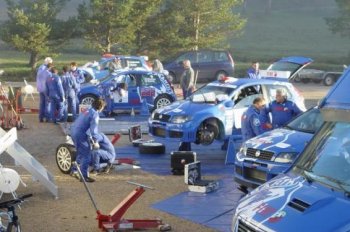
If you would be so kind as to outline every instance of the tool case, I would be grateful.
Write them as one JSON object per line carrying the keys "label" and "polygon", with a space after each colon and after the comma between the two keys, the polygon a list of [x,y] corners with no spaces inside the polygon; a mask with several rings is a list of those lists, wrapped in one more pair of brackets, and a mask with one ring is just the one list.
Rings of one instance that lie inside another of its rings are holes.
{"label": "tool case", "polygon": [[189,191],[194,192],[204,193],[208,193],[217,190],[219,187],[219,182],[215,180],[203,180],[201,174],[201,163],[200,161],[196,161],[192,163],[190,163],[185,165],[184,176],[184,182],[188,185]]}
{"label": "tool case", "polygon": [[196,161],[196,153],[192,151],[175,151],[171,152],[171,170],[174,175],[183,175],[184,173],[184,168],[186,164],[191,163]]}

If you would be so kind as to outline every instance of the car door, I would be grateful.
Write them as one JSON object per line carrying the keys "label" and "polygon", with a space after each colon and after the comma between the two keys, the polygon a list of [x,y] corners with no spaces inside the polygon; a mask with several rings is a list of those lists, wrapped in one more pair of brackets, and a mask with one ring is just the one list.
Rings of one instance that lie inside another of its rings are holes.
{"label": "car door", "polygon": [[[122,74],[117,76],[114,80],[116,82],[115,87],[116,87],[112,94],[113,102],[113,109],[127,109],[136,108],[140,106],[140,95],[138,89],[136,75],[130,73],[128,74]],[[122,85],[125,86],[123,95],[121,95],[119,89]]]}
{"label": "car door", "polygon": [[160,79],[159,78],[158,74],[154,73],[144,73],[140,75],[140,82],[141,80],[140,89],[140,94],[142,101],[146,100],[147,104],[154,105],[154,101],[160,92],[164,92],[165,91],[161,89],[162,84]]}
{"label": "car door", "polygon": [[261,85],[248,85],[250,86],[245,86],[238,89],[236,91],[233,98],[234,104],[233,110],[234,118],[234,128],[239,129],[241,128],[241,119],[243,114],[247,109],[253,102],[253,100],[257,97],[263,97],[263,89]]}

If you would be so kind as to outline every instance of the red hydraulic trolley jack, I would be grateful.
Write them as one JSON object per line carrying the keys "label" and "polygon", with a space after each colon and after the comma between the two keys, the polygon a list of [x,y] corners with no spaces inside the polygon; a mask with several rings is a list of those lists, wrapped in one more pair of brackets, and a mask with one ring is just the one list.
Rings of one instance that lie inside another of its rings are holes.
{"label": "red hydraulic trolley jack", "polygon": [[96,210],[98,223],[98,227],[103,231],[112,232],[126,230],[134,230],[157,229],[160,231],[167,231],[171,230],[171,226],[163,223],[161,219],[126,219],[122,218],[130,206],[145,192],[145,188],[149,189],[153,189],[152,187],[129,181],[126,182],[137,186],[134,190],[110,212],[109,215],[102,214],[98,208],[96,203],[91,192],[86,183],[83,177],[80,169],[78,164],[74,163],[77,169],[90,198]]}

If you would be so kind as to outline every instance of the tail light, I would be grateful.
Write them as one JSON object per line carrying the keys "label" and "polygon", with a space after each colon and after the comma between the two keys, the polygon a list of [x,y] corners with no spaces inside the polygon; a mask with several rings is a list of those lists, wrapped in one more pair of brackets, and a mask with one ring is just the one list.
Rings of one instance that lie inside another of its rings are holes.
{"label": "tail light", "polygon": [[232,66],[233,68],[234,66],[234,61],[230,53],[228,53],[229,60]]}

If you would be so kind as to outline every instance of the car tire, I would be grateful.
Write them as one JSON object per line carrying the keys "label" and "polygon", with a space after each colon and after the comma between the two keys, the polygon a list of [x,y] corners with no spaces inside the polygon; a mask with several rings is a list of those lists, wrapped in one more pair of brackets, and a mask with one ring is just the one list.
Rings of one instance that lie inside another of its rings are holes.
{"label": "car tire", "polygon": [[91,94],[85,94],[87,95],[83,95],[80,100],[80,104],[85,105],[90,105],[98,98],[95,95]]}
{"label": "car tire", "polygon": [[75,161],[76,157],[76,150],[74,145],[66,143],[59,145],[56,150],[56,163],[60,171],[65,174],[70,174],[72,166],[72,163]]}
{"label": "car tire", "polygon": [[173,100],[170,96],[165,94],[162,94],[160,95],[155,99],[154,104],[154,109],[162,108],[163,107],[169,105],[173,102]]}
{"label": "car tire", "polygon": [[165,152],[165,147],[164,145],[160,143],[146,142],[147,143],[143,143],[139,144],[139,153],[142,154],[164,154]]}
{"label": "car tire", "polygon": [[201,129],[199,141],[199,143],[203,145],[208,145],[212,144],[217,136],[218,136],[219,132],[219,128],[217,124],[215,123],[209,123],[205,125],[202,126],[205,128]]}
{"label": "car tire", "polygon": [[215,76],[216,79],[214,80],[220,80],[218,79],[222,77],[226,77],[229,75],[224,71],[218,71]]}
{"label": "car tire", "polygon": [[325,76],[323,80],[323,84],[326,86],[330,86],[334,84],[335,80],[335,76],[330,74],[329,74]]}

